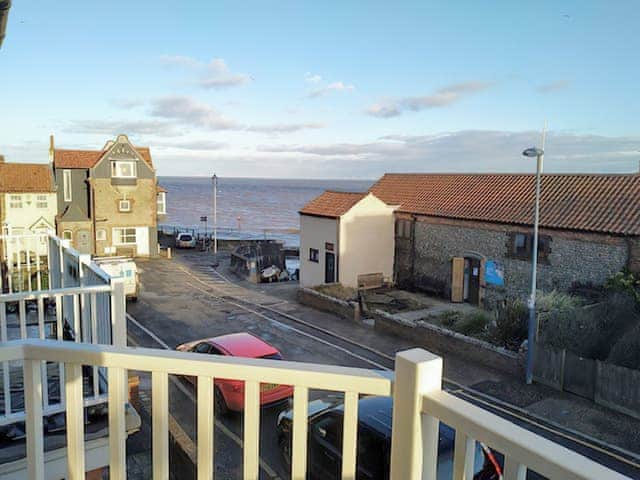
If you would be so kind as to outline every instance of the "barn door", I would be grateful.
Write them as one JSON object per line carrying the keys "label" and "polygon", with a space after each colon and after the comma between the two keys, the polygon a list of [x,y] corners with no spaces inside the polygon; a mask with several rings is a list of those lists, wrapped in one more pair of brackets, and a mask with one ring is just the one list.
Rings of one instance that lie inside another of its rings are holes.
{"label": "barn door", "polygon": [[465,262],[464,258],[460,257],[454,257],[452,260],[452,270],[451,293],[451,301],[458,303],[464,301],[464,270]]}

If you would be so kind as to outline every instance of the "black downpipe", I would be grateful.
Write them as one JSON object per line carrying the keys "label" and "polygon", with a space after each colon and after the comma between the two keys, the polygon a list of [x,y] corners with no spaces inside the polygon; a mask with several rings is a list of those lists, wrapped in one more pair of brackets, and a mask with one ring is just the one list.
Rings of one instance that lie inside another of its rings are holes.
{"label": "black downpipe", "polygon": [[9,10],[11,6],[11,0],[0,0],[0,49],[2,46],[2,44],[5,37],[5,34],[8,21]]}

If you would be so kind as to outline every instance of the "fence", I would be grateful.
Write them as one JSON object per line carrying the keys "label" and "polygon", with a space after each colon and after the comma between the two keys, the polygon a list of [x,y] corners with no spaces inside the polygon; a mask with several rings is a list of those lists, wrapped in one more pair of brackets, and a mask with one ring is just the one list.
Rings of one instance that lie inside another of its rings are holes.
{"label": "fence", "polygon": [[540,344],[536,346],[536,356],[534,364],[534,379],[539,382],[561,391],[567,391],[589,399],[614,410],[630,415],[636,418],[640,418],[640,371],[578,356],[566,350],[559,350]]}
{"label": "fence", "polygon": [[[6,275],[4,286],[10,293],[0,294],[0,342],[30,338],[64,340],[80,343],[126,345],[126,335],[124,286],[121,280],[113,279],[93,263],[89,255],[81,255],[58,237],[47,235],[2,236],[0,240],[5,248],[3,253]],[[24,420],[25,416],[23,399],[18,387],[23,383],[22,368],[4,361],[1,366],[2,376],[2,388],[0,392],[0,426]],[[44,362],[41,366],[41,376],[43,380],[43,413],[47,415],[65,411],[65,398],[64,394],[65,372],[61,365]],[[106,389],[105,372],[96,367],[85,371],[84,378],[86,385],[85,405],[93,405],[106,402]],[[30,282],[16,282],[15,271],[21,271],[29,278]],[[28,260],[36,253],[35,246],[39,248],[36,263]]]}
{"label": "fence", "polygon": [[85,452],[82,387],[78,379],[85,364],[107,368],[110,387],[108,396],[109,478],[126,479],[125,381],[127,369],[151,372],[153,405],[151,417],[153,478],[169,478],[169,444],[168,439],[169,375],[185,375],[197,377],[196,433],[197,479],[211,479],[215,470],[214,459],[214,377],[244,381],[243,449],[242,462],[243,479],[259,479],[260,423],[260,383],[293,384],[293,406],[291,479],[298,480],[306,478],[309,393],[312,389],[344,392],[341,457],[341,479],[357,479],[358,401],[360,395],[393,395],[393,415],[390,461],[390,480],[435,480],[437,476],[439,433],[439,422],[444,422],[456,430],[453,460],[453,478],[460,479],[473,477],[475,441],[483,442],[505,455],[505,480],[523,480],[529,468],[551,479],[582,479],[618,480],[624,477],[580,455],[441,390],[443,360],[423,350],[415,349],[397,354],[395,380],[374,370],[271,360],[216,356],[141,348],[135,349],[35,340],[9,342],[0,346],[0,361],[22,361],[24,365],[24,394],[27,406],[26,429],[28,477],[37,480],[45,478],[45,460],[43,444],[41,362],[59,362],[64,364],[65,375],[68,478],[85,478]]}

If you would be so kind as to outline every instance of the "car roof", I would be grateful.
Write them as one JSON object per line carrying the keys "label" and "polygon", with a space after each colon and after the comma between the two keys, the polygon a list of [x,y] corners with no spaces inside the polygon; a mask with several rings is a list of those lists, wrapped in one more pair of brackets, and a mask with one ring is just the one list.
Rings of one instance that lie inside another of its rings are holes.
{"label": "car roof", "polygon": [[[358,403],[358,414],[359,424],[375,431],[386,438],[390,438],[392,429],[392,412],[393,408],[392,397],[373,396],[369,396],[360,399]],[[453,445],[454,435],[453,429],[447,425],[441,422],[439,430],[440,442]],[[342,404],[334,408],[342,412],[344,405]]]}
{"label": "car roof", "polygon": [[221,348],[233,356],[252,358],[257,358],[278,353],[280,352],[274,347],[267,343],[263,340],[247,332],[239,332],[215,337],[207,339],[206,342],[210,344]]}

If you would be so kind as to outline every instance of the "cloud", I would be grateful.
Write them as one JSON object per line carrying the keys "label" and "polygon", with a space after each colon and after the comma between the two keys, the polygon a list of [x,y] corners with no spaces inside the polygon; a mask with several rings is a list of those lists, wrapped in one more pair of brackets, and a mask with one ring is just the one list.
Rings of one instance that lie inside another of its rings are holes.
{"label": "cloud", "polygon": [[209,64],[206,69],[206,73],[199,83],[204,88],[222,88],[242,85],[248,83],[252,80],[249,75],[245,74],[232,73],[229,69],[224,60],[219,58],[214,58]]}
{"label": "cloud", "polygon": [[323,80],[321,76],[317,74],[313,74],[309,72],[308,71],[305,75],[305,81],[309,83],[318,83]]}
{"label": "cloud", "polygon": [[229,130],[276,134],[281,133],[289,133],[307,129],[323,128],[323,124],[312,122],[306,122],[286,124],[279,124],[253,125],[240,123],[224,116],[210,105],[190,97],[182,96],[170,96],[156,99],[152,101],[152,108],[150,112],[151,116],[172,120],[180,124],[185,124],[202,128],[206,130]]}
{"label": "cloud", "polygon": [[182,96],[169,96],[156,99],[152,101],[152,108],[150,112],[151,116],[173,120],[211,130],[235,130],[240,129],[240,125],[236,122],[223,116],[210,105],[200,102],[190,97]]}
{"label": "cloud", "polygon": [[334,82],[313,90],[307,94],[307,98],[316,98],[324,95],[333,91],[351,91],[356,88],[352,85],[343,83],[342,81],[337,81],[339,82]]}
{"label": "cloud", "polygon": [[540,93],[551,93],[567,89],[570,85],[570,82],[566,80],[560,80],[541,85],[536,88],[536,91]]}
{"label": "cloud", "polygon": [[[346,175],[358,172],[359,178],[373,178],[388,171],[405,172],[532,172],[536,167],[520,154],[528,146],[539,144],[541,132],[531,131],[514,132],[469,130],[425,135],[388,135],[371,142],[299,145],[262,145],[257,148],[257,152],[300,159],[308,164],[320,162],[330,171],[329,166]],[[545,170],[549,172],[625,172],[636,171],[637,146],[640,141],[640,137],[609,137],[593,135],[583,135],[560,132],[548,132],[546,145]]]}
{"label": "cloud", "polygon": [[165,55],[160,57],[161,64],[170,68],[184,68],[195,71],[197,78],[196,83],[203,88],[208,89],[218,89],[238,86],[249,83],[252,79],[250,75],[242,73],[235,73],[231,71],[224,59],[220,58],[214,58],[207,64],[193,57],[174,55],[176,56]]}
{"label": "cloud", "polygon": [[227,143],[203,139],[194,139],[190,140],[185,140],[174,142],[154,142],[154,146],[158,146],[168,148],[186,150],[203,150],[207,151],[224,149],[228,147]]}
{"label": "cloud", "polygon": [[62,127],[65,132],[84,134],[96,134],[112,136],[122,133],[134,136],[137,135],[157,135],[172,136],[181,135],[179,128],[175,125],[168,122],[156,120],[75,120]]}
{"label": "cloud", "polygon": [[427,96],[406,97],[388,100],[384,102],[373,104],[365,110],[365,114],[381,118],[389,118],[398,116],[407,111],[411,111],[415,112],[429,109],[445,107],[457,102],[465,96],[485,90],[491,87],[493,84],[489,82],[473,81],[446,86]]}
{"label": "cloud", "polygon": [[110,103],[116,107],[129,110],[141,106],[145,104],[144,100],[138,99],[120,98],[110,99]]}

